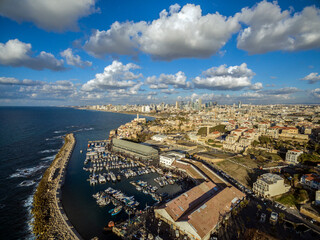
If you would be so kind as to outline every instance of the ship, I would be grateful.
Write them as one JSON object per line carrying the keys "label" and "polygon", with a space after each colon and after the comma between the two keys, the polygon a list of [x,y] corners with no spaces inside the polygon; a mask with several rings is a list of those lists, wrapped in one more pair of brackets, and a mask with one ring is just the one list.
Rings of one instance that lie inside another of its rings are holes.
{"label": "ship", "polygon": [[122,210],[122,206],[117,206],[119,207],[114,208],[113,212],[110,214],[113,216],[117,214]]}

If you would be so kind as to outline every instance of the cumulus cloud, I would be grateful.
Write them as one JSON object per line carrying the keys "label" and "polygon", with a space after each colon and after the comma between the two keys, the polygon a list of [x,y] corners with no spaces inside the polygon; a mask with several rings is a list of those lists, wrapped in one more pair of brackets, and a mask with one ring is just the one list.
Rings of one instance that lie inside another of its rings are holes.
{"label": "cumulus cloud", "polygon": [[300,80],[308,81],[309,84],[313,84],[319,81],[320,81],[320,75],[318,73],[314,72],[311,73]]}
{"label": "cumulus cloud", "polygon": [[31,85],[29,86],[36,85],[40,85],[44,83],[40,81],[35,81],[27,79],[21,80],[15,79],[17,78],[9,77],[0,77],[0,85],[27,85],[25,86]]}
{"label": "cumulus cloud", "polygon": [[175,74],[161,74],[158,78],[155,76],[147,77],[146,82],[148,85],[149,83],[149,88],[154,89],[168,89],[169,87],[169,85],[174,86],[174,88],[182,88],[186,89],[191,87],[191,83],[186,81],[187,78],[184,72],[180,71]]}
{"label": "cumulus cloud", "polygon": [[313,96],[320,99],[320,88],[317,88],[311,91],[312,96]]}
{"label": "cumulus cloud", "polygon": [[74,55],[71,48],[68,48],[60,53],[60,55],[66,59],[67,64],[78,67],[83,68],[88,67],[92,65],[92,62],[88,61],[82,61],[79,55]]}
{"label": "cumulus cloud", "polygon": [[278,50],[291,51],[306,50],[320,47],[320,10],[314,6],[306,7],[299,13],[291,14],[292,10],[286,10],[282,11],[277,2],[272,2],[262,1],[252,8],[243,8],[241,12],[236,15],[241,22],[248,26],[239,33],[237,47],[247,51],[251,54],[259,54]]}
{"label": "cumulus cloud", "polygon": [[259,101],[257,102],[266,101],[273,102],[277,100],[279,101],[284,100],[288,100],[293,98],[292,94],[302,91],[295,87],[286,87],[284,88],[269,90],[259,90],[255,92],[246,92],[242,93],[239,97],[243,99],[254,100]]}
{"label": "cumulus cloud", "polygon": [[159,18],[148,23],[143,21],[135,23],[131,22],[120,23],[116,22],[112,24],[109,30],[105,31],[97,31],[93,33],[89,40],[85,43],[84,48],[91,54],[95,56],[103,56],[107,54],[136,55],[138,50],[151,55],[151,58],[168,61],[179,58],[190,58],[194,57],[201,58],[207,58],[218,52],[225,44],[231,36],[239,30],[240,26],[236,18],[223,16],[218,13],[203,15],[200,7],[193,4],[187,4],[181,8],[178,4],[170,6],[168,13],[166,10],[161,11]]}
{"label": "cumulus cloud", "polygon": [[271,90],[259,91],[262,93],[270,95],[274,95],[289,94],[295,93],[301,91],[298,88],[294,87],[287,87],[283,88]]}
{"label": "cumulus cloud", "polygon": [[134,81],[142,77],[142,74],[136,74],[129,70],[132,70],[140,68],[139,66],[132,63],[129,63],[125,65],[118,61],[113,61],[112,64],[106,67],[105,68],[103,73],[99,73],[95,75],[95,78],[89,81],[82,86],[82,91],[103,91],[117,89],[128,89],[141,84]]}
{"label": "cumulus cloud", "polygon": [[226,65],[222,65],[218,67],[213,67],[207,70],[202,73],[202,77],[199,76],[194,79],[193,82],[196,88],[208,89],[215,90],[239,90],[251,86],[251,79],[255,74],[252,70],[247,68],[247,64],[244,63],[239,66],[233,66],[227,67]]}
{"label": "cumulus cloud", "polygon": [[30,79],[19,80],[15,78],[0,77],[0,86],[2,90],[0,93],[0,98],[5,99],[14,99],[37,100],[60,100],[58,101],[69,99],[76,95],[77,95],[77,87],[70,81],[61,81],[51,82],[28,80]]}
{"label": "cumulus cloud", "polygon": [[174,94],[179,92],[174,89],[162,89],[161,92],[169,95]]}
{"label": "cumulus cloud", "polygon": [[99,10],[95,8],[95,0],[54,0],[56,1],[48,0],[2,0],[0,3],[0,15],[14,20],[18,22],[33,22],[37,26],[42,29],[56,31],[60,32],[69,29],[73,30],[77,30],[77,21],[81,18],[89,15]]}
{"label": "cumulus cloud", "polygon": [[263,84],[260,82],[256,82],[258,83],[252,84],[249,88],[252,90],[259,90],[263,88]]}
{"label": "cumulus cloud", "polygon": [[138,47],[138,43],[139,33],[143,32],[147,25],[145,22],[141,22],[137,23],[129,22],[124,23],[114,22],[111,26],[109,30],[105,31],[101,31],[97,30],[90,36],[89,40],[85,43],[84,48],[88,53],[96,57],[101,58],[108,54],[115,55],[115,54],[122,55],[129,55],[136,56],[138,53],[137,49]]}
{"label": "cumulus cloud", "polygon": [[32,48],[31,44],[22,42],[17,39],[7,41],[5,44],[0,43],[0,64],[9,66],[18,67],[25,67],[37,70],[49,69],[55,71],[61,71],[66,69],[64,66],[64,61],[56,59],[52,54],[47,52],[41,51],[39,55],[33,57],[31,49]]}

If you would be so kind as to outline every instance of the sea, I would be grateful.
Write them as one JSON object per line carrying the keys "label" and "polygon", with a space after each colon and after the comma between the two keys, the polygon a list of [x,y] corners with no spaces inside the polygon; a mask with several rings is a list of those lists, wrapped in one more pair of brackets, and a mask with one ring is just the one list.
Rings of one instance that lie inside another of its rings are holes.
{"label": "sea", "polygon": [[[112,204],[102,208],[97,205],[92,195],[109,187],[121,190],[129,196],[134,195],[136,200],[140,202],[139,209],[143,209],[155,203],[150,196],[137,191],[129,182],[136,179],[146,180],[149,184],[156,185],[153,180],[158,175],[154,173],[129,179],[124,179],[116,183],[108,183],[92,187],[87,180],[89,173],[82,170],[85,157],[85,152],[88,141],[108,139],[110,130],[114,129],[134,119],[135,115],[85,110],[63,107],[0,107],[0,209],[0,239],[34,239],[31,226],[32,217],[31,212],[33,195],[40,180],[46,169],[51,163],[64,142],[63,138],[65,134],[74,132],[76,140],[76,145],[68,164],[65,183],[62,189],[62,204],[69,219],[75,228],[84,239],[90,239],[96,236],[100,239],[117,239],[112,235],[103,233],[103,227],[111,220],[116,222],[129,218],[124,211],[112,217],[107,212],[112,208]],[[174,194],[182,189],[176,184],[165,187],[159,191]],[[147,120],[153,119],[147,116]]]}

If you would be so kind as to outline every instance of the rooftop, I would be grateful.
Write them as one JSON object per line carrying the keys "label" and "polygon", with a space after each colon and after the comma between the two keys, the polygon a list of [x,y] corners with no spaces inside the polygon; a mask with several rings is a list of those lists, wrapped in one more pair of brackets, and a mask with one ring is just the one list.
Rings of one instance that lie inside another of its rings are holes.
{"label": "rooftop", "polygon": [[130,141],[119,139],[114,138],[113,141],[113,143],[116,147],[128,149],[130,150],[131,149],[144,154],[158,154],[158,151],[155,149],[149,146],[143,145],[144,144],[135,143]]}
{"label": "rooftop", "polygon": [[269,184],[273,184],[281,180],[282,180],[284,179],[280,176],[275,174],[270,173],[266,173],[262,175],[261,175],[259,179],[260,180],[261,180]]}

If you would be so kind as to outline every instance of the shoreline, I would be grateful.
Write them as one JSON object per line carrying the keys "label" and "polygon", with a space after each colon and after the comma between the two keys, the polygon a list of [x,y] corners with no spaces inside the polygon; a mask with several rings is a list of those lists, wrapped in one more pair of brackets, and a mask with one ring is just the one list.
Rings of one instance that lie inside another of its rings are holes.
{"label": "shoreline", "polygon": [[33,222],[33,232],[37,239],[82,239],[78,232],[74,228],[64,212],[61,202],[61,187],[64,183],[67,164],[73,151],[75,144],[75,138],[73,133],[65,135],[65,142],[51,164],[45,172],[39,184],[33,197],[33,206],[32,213],[34,221]]}
{"label": "shoreline", "polygon": [[84,110],[95,111],[104,112],[117,113],[131,115],[135,115],[140,114],[138,115],[144,116],[156,118],[161,118],[164,116],[160,116],[156,114],[152,114],[137,112],[118,111],[113,111],[94,109],[83,108],[71,107],[72,108],[80,110]]}

